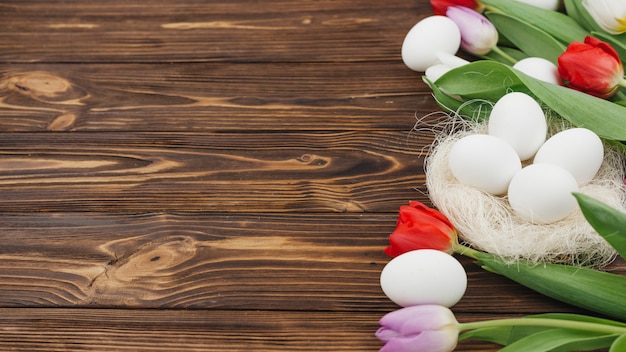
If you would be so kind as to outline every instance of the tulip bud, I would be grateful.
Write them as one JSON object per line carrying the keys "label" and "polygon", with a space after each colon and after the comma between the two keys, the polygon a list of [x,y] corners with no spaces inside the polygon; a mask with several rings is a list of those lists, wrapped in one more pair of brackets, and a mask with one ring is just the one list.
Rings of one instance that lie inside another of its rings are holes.
{"label": "tulip bud", "polygon": [[484,5],[475,0],[430,0],[431,5],[434,14],[439,15],[445,16],[447,11],[448,7],[455,6],[461,6],[469,8],[481,13],[484,9]]}
{"label": "tulip bud", "polygon": [[381,326],[376,333],[377,338],[386,344],[380,350],[380,352],[409,352],[414,351],[447,352],[453,351],[456,346],[459,332],[459,325],[452,312],[447,307],[436,305],[419,305],[404,308],[391,312],[382,317],[379,322]]}
{"label": "tulip bud", "polygon": [[626,32],[626,0],[583,0],[582,5],[601,28],[607,32],[613,34],[620,34]]}
{"label": "tulip bud", "polygon": [[420,202],[413,201],[407,206],[401,206],[397,223],[396,228],[390,236],[390,245],[385,248],[384,252],[390,256],[395,257],[406,252],[418,249],[433,249],[443,251],[448,253],[452,253],[457,234],[456,230],[449,220],[443,214],[436,210],[428,207]]}
{"label": "tulip bud", "polygon": [[446,12],[446,16],[456,23],[461,33],[461,47],[469,53],[476,55],[484,55],[490,52],[498,42],[498,33],[494,25],[483,15],[469,8],[460,6],[450,6]]}
{"label": "tulip bud", "polygon": [[616,51],[607,43],[592,37],[586,36],[584,43],[574,42],[569,45],[564,53],[559,56],[558,61],[558,70],[561,77],[565,80],[568,87],[602,98],[610,98],[619,90],[620,84],[624,84],[624,70],[620,59]]}

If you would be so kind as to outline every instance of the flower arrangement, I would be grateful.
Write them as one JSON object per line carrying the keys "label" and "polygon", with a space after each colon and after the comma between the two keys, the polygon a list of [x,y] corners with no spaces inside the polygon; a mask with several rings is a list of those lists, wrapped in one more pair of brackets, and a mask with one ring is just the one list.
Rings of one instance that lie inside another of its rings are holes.
{"label": "flower arrangement", "polygon": [[[403,307],[382,317],[376,335],[384,344],[380,351],[452,351],[461,339],[480,339],[506,346],[502,351],[576,351],[609,348],[611,352],[626,350],[626,277],[601,270],[617,256],[626,259],[626,92],[622,59],[626,57],[626,1],[620,0],[430,0],[434,15],[422,19],[407,33],[402,48],[402,58],[407,67],[424,74],[423,80],[432,90],[435,101],[446,113],[440,133],[436,137],[426,164],[428,194],[436,209],[414,201],[400,207],[397,225],[384,252],[392,258],[381,274],[381,287],[389,298]],[[458,323],[451,309],[464,293],[467,279],[452,254],[468,256],[482,267],[545,295],[609,318],[555,313],[511,319]],[[448,292],[438,296],[434,280],[447,280],[424,271],[448,270],[455,282],[437,283]],[[502,247],[514,237],[527,238],[509,248]],[[461,50],[473,60],[469,61],[456,55]],[[417,286],[411,277],[423,280]]]}

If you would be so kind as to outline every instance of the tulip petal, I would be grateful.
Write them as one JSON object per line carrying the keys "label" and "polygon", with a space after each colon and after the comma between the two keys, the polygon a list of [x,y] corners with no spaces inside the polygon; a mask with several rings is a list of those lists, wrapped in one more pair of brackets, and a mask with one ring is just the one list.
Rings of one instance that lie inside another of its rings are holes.
{"label": "tulip petal", "polygon": [[452,253],[452,246],[456,238],[456,230],[447,218],[442,214],[436,210],[428,207],[422,203],[411,201],[408,206],[401,206],[400,209],[396,228],[390,236],[390,245],[383,251],[390,256],[394,257],[409,251],[419,249],[434,249],[447,252]]}
{"label": "tulip petal", "polygon": [[395,338],[386,343],[380,350],[380,352],[426,352],[449,352],[453,351],[457,343],[457,334],[451,334],[448,330],[443,331],[428,331],[412,336]]}
{"label": "tulip petal", "polygon": [[469,8],[460,6],[450,6],[446,12],[446,16],[455,22],[461,31],[461,47],[466,51],[475,55],[483,55],[489,53],[498,41],[498,32],[492,23],[483,15]]}
{"label": "tulip petal", "polygon": [[453,350],[456,345],[459,331],[457,322],[451,310],[443,306],[435,305],[421,305],[403,308],[389,313],[380,319],[381,328],[375,334],[386,345],[379,351],[421,351],[448,352]]}

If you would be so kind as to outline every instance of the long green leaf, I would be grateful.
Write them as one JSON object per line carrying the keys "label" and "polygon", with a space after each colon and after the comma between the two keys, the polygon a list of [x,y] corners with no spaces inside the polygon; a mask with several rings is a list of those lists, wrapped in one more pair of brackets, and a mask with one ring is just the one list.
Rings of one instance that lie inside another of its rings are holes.
{"label": "long green leaf", "polygon": [[545,314],[540,314],[528,316],[526,317],[533,318],[550,319],[567,320],[581,322],[599,324],[615,326],[622,327],[626,327],[626,323],[587,315],[567,313],[543,313]]}
{"label": "long green leaf", "polygon": [[423,81],[429,85],[433,92],[433,96],[437,104],[444,109],[446,113],[457,114],[467,119],[473,119],[471,120],[481,121],[487,118],[491,109],[491,104],[488,102],[478,100],[465,102],[445,94],[434,84],[424,76]]}
{"label": "long green leaf", "polygon": [[492,8],[532,25],[551,35],[562,43],[567,44],[573,41],[582,41],[589,33],[573,19],[566,15],[560,12],[547,10],[518,1],[506,0],[481,0],[481,3],[487,5],[488,10]]}
{"label": "long green leaf", "polygon": [[[500,350],[500,352],[543,352],[552,351],[557,348],[567,345],[571,346],[572,344],[584,342],[588,340],[594,340],[601,338],[608,337],[609,334],[569,329],[549,329],[530,335],[511,344]],[[600,347],[609,347],[612,341],[610,341]],[[612,335],[614,339],[617,335]]]}
{"label": "long green leaf", "polygon": [[503,35],[509,40],[518,48],[529,56],[536,57],[541,57],[555,63],[557,62],[557,58],[565,51],[566,46],[544,31],[528,23],[507,14],[503,14],[492,12],[486,12],[485,14],[498,30]]}
{"label": "long green leaf", "polygon": [[[575,20],[578,24],[589,32],[594,31],[602,31],[602,30],[593,19],[582,5],[582,0],[564,0],[564,4],[567,16]],[[578,41],[582,41],[580,38]]]}
{"label": "long green leaf", "polygon": [[[508,47],[504,46],[499,46],[499,49],[507,55],[518,61],[519,61],[530,56],[525,53],[515,48]],[[486,54],[482,58],[499,62],[505,64],[510,64],[509,59],[504,57],[500,54],[493,50]]]}
{"label": "long green leaf", "polygon": [[619,211],[601,202],[581,193],[576,192],[574,195],[584,216],[589,223],[619,254],[624,259],[626,259],[626,214]]}
{"label": "long green leaf", "polygon": [[544,82],[526,75],[511,67],[494,61],[480,60],[454,69],[445,74],[434,83],[444,94],[455,97],[459,96],[465,100],[476,99],[483,99],[495,102],[506,93],[513,91],[519,91],[532,94],[545,105],[562,117],[568,120],[575,126],[588,128],[604,139],[618,141],[626,141],[626,107],[568,88]]}
{"label": "long green leaf", "polygon": [[626,351],[626,335],[621,335],[621,336],[617,338],[611,346],[609,352],[622,352]]}
{"label": "long green leaf", "polygon": [[566,265],[556,264],[531,265],[521,262],[516,265],[509,265],[489,253],[477,253],[478,261],[485,269],[504,276],[542,294],[569,304],[583,308],[602,314],[626,321],[626,277],[596,270]]}
{"label": "long green leaf", "polygon": [[512,91],[528,91],[517,76],[512,74],[510,66],[488,60],[480,60],[454,69],[441,76],[435,83],[442,92],[451,96],[459,96],[466,100],[477,99],[484,99],[495,103],[499,99],[504,95]]}
{"label": "long green leaf", "polygon": [[568,120],[578,127],[584,127],[590,129],[603,138],[620,141],[626,141],[626,107],[568,88],[541,81],[526,75],[519,71],[510,69],[538,99],[562,117]]}
{"label": "long green leaf", "polygon": [[[521,339],[540,332],[554,328],[550,327],[528,326],[501,326],[495,327],[475,329],[463,333],[459,336],[459,340],[472,339],[487,341],[505,346],[510,345]],[[552,350],[554,352],[565,352],[575,350],[594,350],[610,346],[615,339],[614,335],[609,336],[599,335],[596,337],[591,337],[573,342],[565,343],[559,347]],[[577,321],[582,322],[626,327],[626,323],[586,315],[563,313],[545,313],[547,314],[530,315],[523,318],[530,318],[551,319]]]}
{"label": "long green leaf", "polygon": [[495,343],[506,346],[528,336],[544,330],[554,329],[550,327],[520,326],[504,326],[500,327],[483,328],[472,330],[465,332],[459,336],[459,340],[472,339],[476,339]]}

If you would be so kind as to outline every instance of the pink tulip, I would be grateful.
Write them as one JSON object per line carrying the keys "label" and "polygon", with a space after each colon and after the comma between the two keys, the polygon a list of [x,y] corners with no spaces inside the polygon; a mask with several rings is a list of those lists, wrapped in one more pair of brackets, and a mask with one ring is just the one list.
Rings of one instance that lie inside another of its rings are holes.
{"label": "pink tulip", "polygon": [[461,47],[470,54],[479,55],[484,55],[490,52],[496,45],[498,41],[498,32],[494,25],[483,15],[469,8],[461,6],[450,6],[446,12],[446,16],[456,23],[460,30],[461,34]]}
{"label": "pink tulip", "polygon": [[410,352],[417,351],[440,352],[452,352],[456,346],[459,332],[459,324],[456,320],[451,310],[443,306],[435,305],[419,305],[404,308],[391,312],[382,317],[379,322],[381,326],[376,333],[377,338],[386,344],[380,350],[380,352]]}

